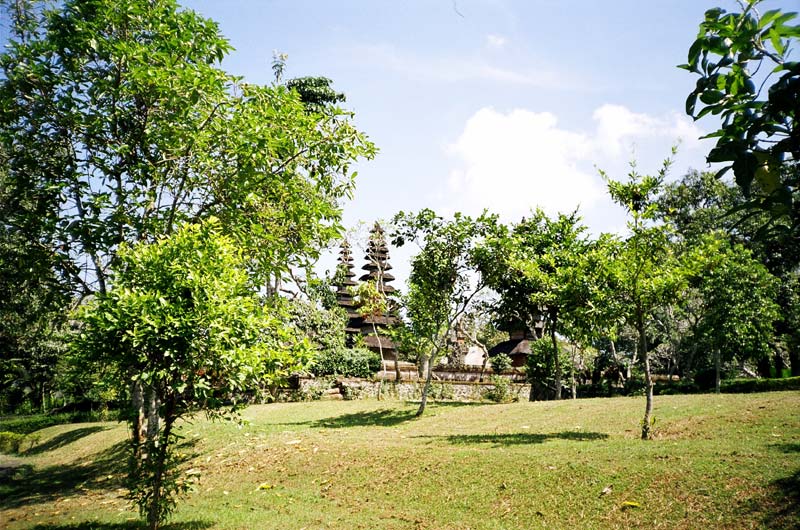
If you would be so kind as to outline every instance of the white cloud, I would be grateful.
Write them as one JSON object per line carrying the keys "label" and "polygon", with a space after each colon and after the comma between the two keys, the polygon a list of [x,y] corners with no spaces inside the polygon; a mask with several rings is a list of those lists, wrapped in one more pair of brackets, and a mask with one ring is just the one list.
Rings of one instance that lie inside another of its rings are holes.
{"label": "white cloud", "polygon": [[550,113],[537,113],[521,109],[504,114],[488,107],[480,110],[468,120],[462,133],[455,143],[448,147],[448,151],[462,160],[464,166],[451,172],[449,185],[451,197],[457,204],[457,209],[474,212],[484,208],[514,217],[525,214],[531,207],[540,206],[550,213],[572,210],[579,204],[586,206],[594,203],[603,191],[592,176],[579,168],[577,162],[589,156],[592,150],[592,141],[587,135],[558,128],[556,116]]}
{"label": "white cloud", "polygon": [[652,156],[646,149],[640,164],[644,171],[659,167],[660,158],[667,154],[669,147],[679,137],[685,137],[684,147],[696,146],[696,138],[703,133],[691,121],[675,114],[656,116],[634,112],[622,106],[606,104],[598,108],[593,114],[595,129],[590,133],[559,127],[557,116],[548,112],[535,112],[524,109],[501,112],[491,108],[482,108],[468,119],[459,137],[445,150],[459,162],[449,175],[446,195],[442,209],[477,214],[485,208],[500,214],[507,220],[517,220],[538,205],[550,214],[570,212],[579,206],[591,227],[606,230],[625,222],[612,207],[595,163],[614,176],[625,173],[629,148],[640,143],[658,144]]}
{"label": "white cloud", "polygon": [[622,105],[605,104],[594,111],[593,118],[596,123],[596,145],[607,154],[613,156],[619,156],[632,142],[650,137],[666,137],[675,141],[679,140],[693,146],[697,144],[697,138],[702,135],[702,131],[690,120],[675,113],[662,117],[656,117],[642,113],[634,113]]}
{"label": "white cloud", "polygon": [[490,34],[486,36],[486,46],[491,49],[498,50],[503,49],[508,43],[508,39],[500,35]]}

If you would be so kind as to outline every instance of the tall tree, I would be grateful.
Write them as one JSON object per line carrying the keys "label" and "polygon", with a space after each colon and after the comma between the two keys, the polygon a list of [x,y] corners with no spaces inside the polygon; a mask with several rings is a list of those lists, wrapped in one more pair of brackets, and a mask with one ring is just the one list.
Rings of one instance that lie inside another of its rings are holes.
{"label": "tall tree", "polygon": [[425,409],[431,384],[433,370],[445,350],[448,336],[459,318],[468,311],[477,296],[484,288],[485,284],[480,275],[476,276],[473,252],[476,244],[496,222],[494,218],[483,216],[475,220],[457,213],[452,220],[445,220],[427,208],[416,214],[397,213],[393,221],[393,244],[399,247],[410,241],[417,241],[421,250],[412,260],[406,300],[406,309],[411,329],[428,344],[424,350],[426,371],[421,403],[416,415],[421,416]]}
{"label": "tall tree", "polygon": [[629,234],[616,259],[611,265],[617,294],[622,302],[621,312],[625,321],[636,330],[638,341],[638,352],[643,363],[645,378],[646,404],[641,433],[642,439],[649,439],[651,435],[651,423],[653,404],[653,383],[649,353],[652,344],[648,339],[647,330],[656,308],[674,300],[685,282],[685,277],[674,254],[670,241],[668,225],[656,223],[657,210],[656,197],[672,161],[668,158],[656,176],[642,176],[633,166],[626,183],[607,179],[609,192],[613,200],[625,208],[629,216],[628,228]]}
{"label": "tall tree", "polygon": [[561,398],[562,372],[556,335],[562,333],[562,320],[586,302],[575,296],[577,292],[573,286],[578,265],[588,247],[588,243],[582,234],[585,230],[576,211],[568,215],[560,214],[554,219],[550,219],[541,209],[537,209],[532,215],[513,226],[510,231],[497,230],[495,238],[487,241],[477,254],[479,266],[491,288],[499,294],[498,310],[508,318],[519,321],[532,332],[541,318],[551,342],[547,364],[553,368],[553,373],[549,375],[550,395],[557,399]]}
{"label": "tall tree", "polygon": [[774,300],[777,288],[777,279],[769,273],[763,265],[753,258],[751,252],[740,245],[732,245],[719,234],[711,234],[691,253],[689,266],[692,272],[692,280],[699,290],[701,303],[700,317],[694,338],[713,352],[717,393],[720,387],[720,368],[722,360],[757,360],[768,355],[773,334],[773,322],[778,318],[779,308]]}
{"label": "tall tree", "polygon": [[13,226],[22,226],[34,212],[53,230],[48,247],[65,282],[78,297],[107,290],[107,274],[121,242],[147,241],[171,232],[179,223],[215,216],[248,248],[263,281],[299,261],[339,232],[339,200],[349,195],[354,187],[349,165],[360,156],[371,156],[375,148],[351,125],[348,113],[329,106],[324,113],[309,111],[296,93],[283,86],[264,87],[248,84],[222,70],[218,65],[231,48],[214,23],[168,0],[83,1],[70,0],[52,9],[24,9],[26,2],[13,3],[14,37],[0,60],[3,75],[0,81],[0,142],[7,156],[12,205],[24,200],[32,204],[7,221]]}

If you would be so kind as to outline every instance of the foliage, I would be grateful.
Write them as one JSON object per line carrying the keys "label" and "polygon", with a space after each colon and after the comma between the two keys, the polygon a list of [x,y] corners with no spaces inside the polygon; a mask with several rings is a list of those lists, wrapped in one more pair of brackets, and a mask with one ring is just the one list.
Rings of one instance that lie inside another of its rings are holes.
{"label": "foliage", "polygon": [[21,447],[27,436],[24,434],[6,431],[0,431],[0,454],[15,454],[19,452]]}
{"label": "foliage", "polygon": [[293,372],[304,368],[313,353],[306,339],[296,342],[294,333],[283,324],[279,307],[266,307],[249,288],[248,267],[249,261],[233,239],[223,234],[219,222],[211,219],[202,225],[185,225],[169,238],[119,249],[119,268],[114,278],[114,288],[96,297],[83,307],[80,316],[84,324],[76,347],[89,358],[102,363],[123,389],[131,381],[138,382],[153,394],[163,424],[142,443],[134,432],[134,454],[142,459],[133,467],[131,495],[152,528],[157,527],[174,508],[175,494],[183,490],[184,483],[177,480],[175,467],[179,462],[173,450],[178,438],[173,429],[175,420],[202,410],[217,417],[225,403],[236,403],[235,395],[252,387],[256,381],[271,384],[282,383]]}
{"label": "foliage", "polygon": [[800,377],[790,377],[792,378],[772,379],[739,379],[723,381],[721,385],[721,392],[728,393],[744,393],[761,392],[784,391],[796,391],[800,390]]}
{"label": "foliage", "polygon": [[723,119],[721,127],[707,137],[718,138],[716,146],[708,155],[708,162],[720,162],[726,164],[718,175],[732,169],[737,183],[749,200],[743,207],[753,212],[767,211],[776,230],[796,233],[800,227],[800,206],[797,201],[800,182],[800,135],[797,100],[800,95],[800,62],[788,60],[789,52],[800,36],[800,26],[791,24],[797,13],[783,13],[778,8],[759,15],[757,7],[761,0],[748,0],[742,3],[742,13],[729,13],[719,7],[708,10],[699,28],[698,36],[689,49],[688,63],[680,66],[700,76],[696,87],[687,98],[686,109],[688,114],[698,119],[710,113]]}
{"label": "foliage", "polygon": [[351,161],[374,154],[374,147],[349,123],[350,114],[329,106],[325,113],[309,112],[297,94],[283,86],[264,87],[247,84],[221,70],[218,65],[231,48],[214,23],[190,10],[180,10],[174,0],[127,0],[120,2],[71,0],[52,8],[10,14],[16,29],[7,51],[2,57],[0,140],[8,161],[9,201],[20,206],[10,223],[20,227],[37,215],[48,229],[47,250],[52,253],[58,273],[74,293],[83,296],[107,290],[106,279],[120,243],[154,239],[175,229],[182,221],[218,217],[224,228],[249,250],[262,280],[301,262],[339,232],[339,200],[352,192]]}
{"label": "foliage", "polygon": [[311,371],[315,376],[335,375],[349,377],[370,378],[381,369],[381,361],[378,353],[362,348],[341,348],[320,351],[311,366]]}
{"label": "foliage", "polygon": [[472,305],[475,298],[485,287],[481,277],[475,278],[470,274],[475,265],[474,250],[478,241],[496,225],[496,219],[485,215],[475,219],[456,213],[452,220],[445,220],[427,208],[414,215],[401,212],[394,217],[393,245],[402,246],[407,241],[417,241],[422,249],[412,260],[406,306],[411,331],[424,340],[428,346],[418,353],[429,355],[422,360],[427,363],[427,374],[418,415],[424,413],[434,365],[445,350],[447,338],[457,321]]}
{"label": "foliage", "polygon": [[640,175],[633,164],[626,183],[607,179],[609,192],[613,200],[625,208],[630,218],[628,225],[630,233],[614,260],[609,263],[610,271],[622,318],[637,331],[638,339],[637,349],[644,365],[646,392],[646,407],[642,427],[642,439],[650,438],[651,415],[653,398],[653,387],[649,354],[651,346],[647,334],[654,312],[657,308],[675,300],[685,284],[685,276],[675,256],[669,237],[670,227],[666,224],[656,224],[658,206],[655,200],[672,160],[667,159],[656,176]]}
{"label": "foliage", "polygon": [[510,356],[504,353],[499,353],[491,357],[491,362],[492,368],[495,374],[500,374],[510,368],[512,363],[512,360]]}
{"label": "foliage", "polygon": [[735,357],[740,360],[760,358],[768,352],[773,338],[773,324],[779,314],[779,308],[774,300],[777,288],[777,281],[762,264],[755,260],[750,252],[740,245],[732,245],[717,235],[710,235],[692,253],[693,282],[698,286],[702,301],[702,307],[694,339],[700,341],[706,348],[724,355],[727,361]]}
{"label": "foliage", "polygon": [[518,401],[518,395],[513,391],[511,382],[506,378],[499,376],[492,376],[490,379],[491,386],[483,394],[485,399],[498,403],[509,403]]}

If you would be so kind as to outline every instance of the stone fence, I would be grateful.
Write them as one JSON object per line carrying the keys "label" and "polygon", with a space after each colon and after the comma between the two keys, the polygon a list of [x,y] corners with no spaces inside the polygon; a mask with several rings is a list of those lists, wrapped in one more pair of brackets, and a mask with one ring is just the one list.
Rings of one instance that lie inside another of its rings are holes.
{"label": "stone fence", "polygon": [[[384,398],[403,400],[420,400],[425,381],[407,381],[397,382],[368,379],[346,378],[329,379],[325,378],[304,378],[299,380],[299,397],[310,399],[326,398],[331,399],[353,399],[378,398],[379,391]],[[428,398],[436,400],[469,401],[481,401],[486,399],[486,393],[495,388],[491,382],[441,380],[432,382]],[[527,401],[530,393],[530,384],[510,383],[508,391],[512,400]]]}

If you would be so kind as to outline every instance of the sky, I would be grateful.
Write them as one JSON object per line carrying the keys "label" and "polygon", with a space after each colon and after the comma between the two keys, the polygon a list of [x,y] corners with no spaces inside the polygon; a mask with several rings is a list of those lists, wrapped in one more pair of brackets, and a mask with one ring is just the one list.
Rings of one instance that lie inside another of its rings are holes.
{"label": "sky", "polygon": [[[431,208],[445,216],[457,211],[477,215],[487,208],[507,222],[517,221],[538,206],[551,215],[577,209],[592,233],[625,231],[625,213],[609,199],[600,169],[614,179],[625,179],[633,160],[642,174],[656,173],[674,145],[679,146],[668,178],[677,179],[691,169],[708,169],[704,159],[712,144],[698,138],[717,127],[713,117],[696,123],[683,112],[686,95],[693,89],[697,77],[675,66],[684,62],[705,10],[717,6],[734,12],[739,6],[732,0],[616,0],[609,2],[582,0],[461,0],[355,1],[184,0],[183,4],[215,20],[236,50],[224,61],[224,67],[254,83],[270,83],[273,78],[271,64],[274,50],[288,55],[285,78],[311,75],[328,77],[347,97],[345,107],[355,112],[355,122],[381,150],[375,159],[358,164],[356,197],[344,205],[344,222],[351,228],[389,219],[397,212]],[[392,262],[402,287],[413,248],[392,249]],[[760,9],[798,10],[799,0],[767,0]],[[333,257],[323,259],[320,268],[333,268]]]}
{"label": "sky", "polygon": [[[273,52],[288,54],[284,77],[324,76],[333,80],[335,89],[347,95],[345,107],[355,112],[355,123],[380,149],[376,159],[359,163],[355,198],[344,205],[344,225],[364,236],[364,226],[390,218],[397,212],[431,208],[446,216],[458,211],[477,216],[485,207],[508,223],[517,221],[538,206],[551,215],[577,209],[592,233],[625,231],[625,213],[609,199],[600,169],[614,179],[625,179],[633,160],[642,174],[656,173],[674,145],[679,145],[669,177],[677,180],[690,169],[708,169],[704,161],[712,141],[698,139],[718,126],[713,116],[696,123],[683,113],[685,98],[695,85],[696,76],[675,66],[684,62],[705,10],[716,6],[738,11],[735,0],[396,0],[178,0],[182,5],[216,21],[235,49],[225,60],[222,67],[252,83],[271,84]],[[391,249],[398,287],[403,285],[413,248]],[[766,0],[759,9],[800,10],[800,0]],[[319,269],[334,268],[334,253],[322,260]]]}

